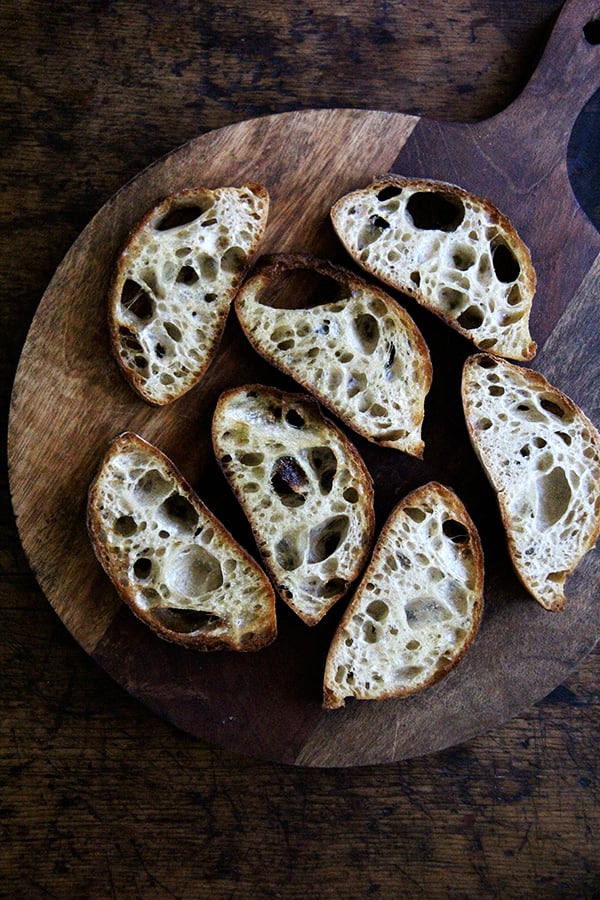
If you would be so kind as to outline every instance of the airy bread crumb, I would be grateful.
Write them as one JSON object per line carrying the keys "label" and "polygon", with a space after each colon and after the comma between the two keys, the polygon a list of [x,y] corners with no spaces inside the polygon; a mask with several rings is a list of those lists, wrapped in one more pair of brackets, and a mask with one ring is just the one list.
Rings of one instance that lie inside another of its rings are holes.
{"label": "airy bread crumb", "polygon": [[[274,255],[261,260],[236,297],[235,309],[242,328],[255,349],[271,363],[293,378],[357,433],[376,443],[420,457],[424,446],[421,436],[425,399],[432,382],[432,368],[428,349],[414,322],[402,308],[382,290],[343,268],[311,257]],[[285,289],[285,277],[295,272],[319,278],[317,297],[291,298],[298,301],[298,308],[278,308],[264,302],[263,297],[282,281]]]}
{"label": "airy bread crumb", "polygon": [[258,565],[205,506],[166,456],[135,433],[123,433],[111,443],[89,491],[87,514],[88,529],[95,553],[121,598],[144,623],[163,639],[199,650],[259,650],[276,638],[275,597],[270,583]]}
{"label": "airy bread crumb", "polygon": [[347,697],[363,700],[380,700],[412,694],[436,682],[458,663],[472,642],[480,624],[483,608],[483,555],[478,534],[464,506],[453,491],[435,482],[430,482],[409,494],[394,508],[380,534],[371,559],[355,594],[334,635],[325,666],[323,707],[331,709],[344,706]]}
{"label": "airy bread crumb", "polygon": [[467,359],[463,370],[462,393],[465,416],[472,444],[497,495],[513,565],[524,586],[546,610],[561,611],[566,605],[564,590],[566,578],[595,543],[600,531],[600,434],[576,404],[538,373],[482,353]]}
{"label": "airy bread crumb", "polygon": [[316,401],[305,395],[285,392],[259,385],[248,385],[224,393],[218,400],[213,420],[213,443],[216,456],[251,525],[256,542],[266,566],[282,598],[306,624],[315,625],[347,590],[362,569],[371,547],[374,523],[372,480],[358,452],[338,428],[322,416]]}
{"label": "airy bread crumb", "polygon": [[239,188],[192,189],[173,194],[149,211],[132,232],[119,256],[109,296],[109,322],[112,350],[125,378],[137,393],[150,405],[164,405],[180,397],[196,384],[210,365],[218,346],[233,297],[256,252],[266,226],[269,204],[268,192],[259,184],[246,184]]}

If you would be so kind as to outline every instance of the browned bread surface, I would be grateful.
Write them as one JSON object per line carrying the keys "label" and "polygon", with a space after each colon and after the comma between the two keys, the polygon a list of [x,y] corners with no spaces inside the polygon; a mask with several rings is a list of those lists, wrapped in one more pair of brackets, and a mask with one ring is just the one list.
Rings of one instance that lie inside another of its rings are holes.
{"label": "browned bread surface", "polygon": [[315,625],[345,592],[359,574],[371,549],[374,523],[372,479],[356,449],[340,430],[322,416],[317,403],[311,397],[259,385],[247,385],[226,392],[219,398],[213,420],[213,444],[216,456],[250,523],[258,548],[283,600],[309,625]]}
{"label": "browned bread surface", "polygon": [[463,504],[453,491],[435,482],[431,482],[410,493],[392,511],[378,538],[371,560],[332,640],[325,667],[323,705],[329,709],[344,706],[347,697],[365,700],[382,700],[411,694],[438,681],[459,662],[471,644],[479,627],[483,609],[483,555],[477,531]]}
{"label": "browned bread surface", "polygon": [[89,533],[95,553],[121,598],[143,622],[163,639],[199,650],[257,650],[273,641],[276,635],[275,600],[273,589],[262,570],[201,501],[168,458],[155,447],[133,433],[123,433],[111,443],[89,491],[87,519]]}
{"label": "browned bread surface", "polygon": [[536,278],[529,251],[510,222],[493,204],[454,185],[438,181],[386,175],[364,188],[345,195],[336,202],[331,211],[333,225],[346,250],[361,267],[384,283],[408,294],[474,343],[481,350],[519,360],[531,359],[535,354],[536,346],[529,333],[529,317],[536,284]]}
{"label": "browned bread surface", "polygon": [[233,297],[256,252],[266,225],[270,198],[264,186],[247,183],[241,187],[202,188],[185,190],[169,196],[148,212],[131,233],[118,258],[109,296],[109,322],[112,350],[126,380],[145,401],[153,405],[163,405],[177,399],[198,382],[210,364],[218,346]]}
{"label": "browned bread surface", "polygon": [[553,386],[539,373],[484,354],[477,354],[466,360],[463,373],[462,394],[466,421],[473,446],[496,493],[514,567],[524,585],[543,607],[553,611],[562,611],[566,602],[564,588],[566,579],[586,553],[593,547],[600,532],[600,436],[592,423],[570,398]]}
{"label": "browned bread surface", "polygon": [[[343,268],[323,260],[297,255],[274,255],[261,260],[236,297],[235,309],[242,327],[254,348],[265,358],[297,381],[355,431],[373,442],[418,456],[424,452],[421,434],[425,400],[431,384],[432,372],[429,351],[417,327],[405,311],[381,289]],[[286,278],[295,274],[318,278],[316,295],[290,299]],[[265,301],[279,292],[286,300],[295,299],[299,308],[280,308]]]}

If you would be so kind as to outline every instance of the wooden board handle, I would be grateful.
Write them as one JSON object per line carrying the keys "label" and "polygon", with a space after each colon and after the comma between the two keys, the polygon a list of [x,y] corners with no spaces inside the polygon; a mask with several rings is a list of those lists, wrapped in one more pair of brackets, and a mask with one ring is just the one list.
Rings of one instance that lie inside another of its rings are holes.
{"label": "wooden board handle", "polygon": [[556,161],[564,159],[573,126],[582,108],[600,85],[600,0],[567,0],[559,15],[537,68],[522,92],[507,109],[489,121],[495,128],[504,117],[517,118],[521,125],[521,138],[524,137],[523,128],[527,129],[532,157],[528,162],[528,167],[542,164],[541,156],[535,149],[544,145],[544,167],[548,167],[548,145],[553,147]]}

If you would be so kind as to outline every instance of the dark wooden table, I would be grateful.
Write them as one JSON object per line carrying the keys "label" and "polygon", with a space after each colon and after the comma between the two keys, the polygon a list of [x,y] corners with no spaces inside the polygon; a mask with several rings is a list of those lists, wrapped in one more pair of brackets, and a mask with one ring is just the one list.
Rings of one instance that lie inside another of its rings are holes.
{"label": "dark wooden table", "polygon": [[[438,754],[384,766],[330,770],[292,768],[236,756],[195,740],[158,719],[117,687],[74,641],[40,591],[21,548],[11,509],[6,465],[3,460],[0,530],[1,797],[0,896],[51,897],[523,897],[593,897],[600,893],[598,777],[598,654],[582,659],[576,671],[541,702],[501,728]],[[1,242],[2,278],[0,384],[6,420],[14,372],[36,307],[60,259],[95,212],[129,178],[178,145],[208,130],[263,114],[318,107],[354,107],[392,110],[463,122],[486,118],[509,104],[530,76],[561,4],[553,1],[393,2],[207,2],[54,2],[4,0],[0,13],[0,69],[2,81]],[[581,204],[600,223],[599,101],[596,97],[585,109],[575,128],[569,165]]]}

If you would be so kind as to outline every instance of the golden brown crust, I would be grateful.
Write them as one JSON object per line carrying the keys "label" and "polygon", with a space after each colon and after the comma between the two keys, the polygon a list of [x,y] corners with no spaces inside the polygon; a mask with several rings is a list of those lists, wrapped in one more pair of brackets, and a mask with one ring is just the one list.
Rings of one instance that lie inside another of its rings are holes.
{"label": "golden brown crust", "polygon": [[[89,488],[87,508],[87,529],[95,555],[108,576],[119,596],[139,619],[162,639],[193,649],[205,651],[223,650],[256,651],[270,644],[276,637],[277,632],[274,591],[265,575],[247,551],[238,543],[200,499],[170,459],[157,448],[134,433],[124,432],[112,441]],[[177,486],[178,491],[198,513],[201,521],[213,529],[220,544],[227,548],[233,557],[245,563],[262,589],[261,603],[262,610],[255,623],[254,631],[249,639],[240,641],[238,636],[226,633],[216,634],[207,631],[186,634],[168,627],[149,611],[140,605],[137,591],[128,576],[126,570],[128,564],[111,551],[107,541],[107,524],[102,515],[104,504],[102,480],[104,472],[111,461],[123,453],[140,450]]]}

